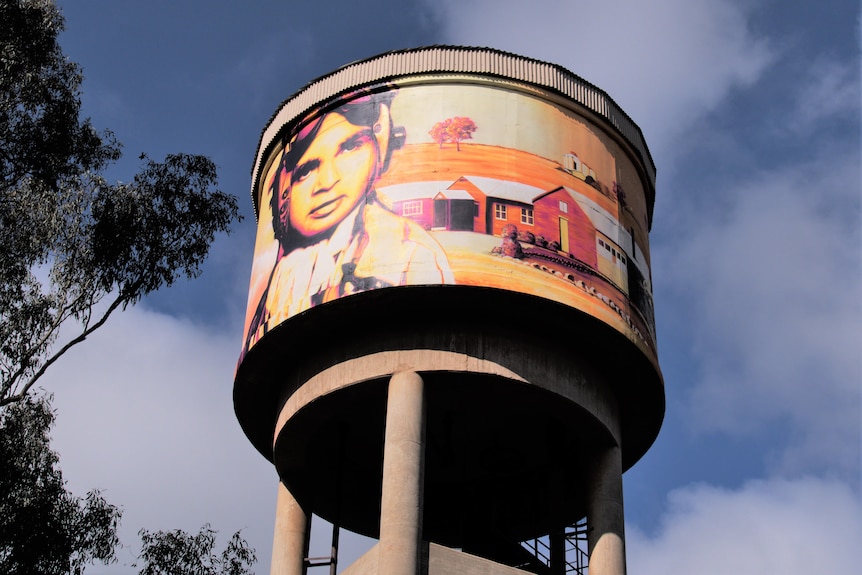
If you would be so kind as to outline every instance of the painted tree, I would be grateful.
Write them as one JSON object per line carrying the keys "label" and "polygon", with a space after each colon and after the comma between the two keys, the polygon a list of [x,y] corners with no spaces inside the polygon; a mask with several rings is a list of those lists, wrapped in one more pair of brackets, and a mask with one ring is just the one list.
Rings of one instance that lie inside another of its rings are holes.
{"label": "painted tree", "polygon": [[438,147],[442,149],[443,143],[447,142],[449,137],[447,132],[448,126],[451,120],[447,119],[436,123],[429,132],[433,140],[438,143]]}
{"label": "painted tree", "polygon": [[456,150],[460,152],[460,142],[468,139],[472,139],[472,135],[477,129],[475,122],[468,117],[454,117],[436,123],[429,132],[433,140],[438,142],[440,149],[445,142],[454,142],[456,145]]}
{"label": "painted tree", "polygon": [[460,142],[464,140],[472,139],[472,135],[477,129],[475,122],[471,119],[467,117],[453,117],[446,129],[450,141],[455,142],[457,151],[460,151]]}
{"label": "painted tree", "polygon": [[[0,406],[23,400],[48,367],[73,346],[101,327],[112,313],[183,277],[197,277],[216,234],[225,231],[239,217],[236,199],[216,189],[216,166],[206,157],[183,154],[169,155],[160,163],[141,155],[142,167],[129,183],[110,183],[100,173],[120,156],[120,146],[110,132],[99,133],[80,113],[81,69],[65,57],[56,39],[64,24],[61,13],[51,0],[0,0],[0,175]],[[68,339],[58,343],[61,326]]]}

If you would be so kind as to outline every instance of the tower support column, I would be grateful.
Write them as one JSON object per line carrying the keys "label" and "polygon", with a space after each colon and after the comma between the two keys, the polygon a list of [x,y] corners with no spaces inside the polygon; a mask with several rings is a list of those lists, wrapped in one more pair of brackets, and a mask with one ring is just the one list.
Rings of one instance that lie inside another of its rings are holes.
{"label": "tower support column", "polygon": [[394,373],[389,382],[385,430],[380,527],[380,536],[378,548],[378,575],[417,575],[419,571],[421,550],[421,538],[424,471],[424,381],[415,371]]}
{"label": "tower support column", "polygon": [[271,567],[270,575],[303,575],[308,546],[308,516],[283,483],[279,481]]}
{"label": "tower support column", "polygon": [[590,479],[589,492],[587,498],[587,514],[590,575],[625,575],[626,571],[621,450],[617,445],[600,452],[595,460]]}

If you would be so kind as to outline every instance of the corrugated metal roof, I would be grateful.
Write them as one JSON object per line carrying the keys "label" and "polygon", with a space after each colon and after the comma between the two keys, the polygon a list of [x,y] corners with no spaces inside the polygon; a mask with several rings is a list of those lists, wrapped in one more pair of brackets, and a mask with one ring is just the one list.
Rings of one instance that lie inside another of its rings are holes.
{"label": "corrugated metal roof", "polygon": [[452,189],[449,189],[440,191],[440,196],[452,200],[473,200],[473,196],[470,195],[466,190]]}
{"label": "corrugated metal roof", "polygon": [[262,133],[252,171],[252,196],[257,214],[256,184],[264,158],[284,128],[299,119],[326,100],[360,87],[414,75],[462,74],[518,81],[555,92],[592,112],[631,145],[643,165],[648,183],[647,198],[649,217],[651,222],[655,193],[655,166],[641,130],[607,93],[561,66],[489,48],[480,48],[445,46],[433,46],[407,50],[390,52],[349,64],[311,82],[282,103]]}
{"label": "corrugated metal roof", "polygon": [[543,194],[548,191],[535,186],[516,182],[487,177],[466,175],[464,178],[471,182],[487,196],[533,205],[533,199],[539,195]]}
{"label": "corrugated metal roof", "polygon": [[452,184],[452,180],[446,180],[442,181],[428,181],[405,183],[378,188],[377,192],[391,202],[396,202],[406,200],[425,198],[432,198]]}

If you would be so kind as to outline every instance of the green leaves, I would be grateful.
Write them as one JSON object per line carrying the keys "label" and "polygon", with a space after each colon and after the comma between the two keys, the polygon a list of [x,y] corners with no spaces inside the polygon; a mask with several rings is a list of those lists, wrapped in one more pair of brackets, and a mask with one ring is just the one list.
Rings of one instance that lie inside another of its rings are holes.
{"label": "green leaves", "polygon": [[[70,347],[79,343],[104,323],[114,310],[136,303],[147,294],[174,283],[179,277],[197,278],[217,233],[228,232],[231,223],[239,219],[236,198],[215,189],[217,174],[215,164],[206,157],[186,154],[173,154],[160,163],[145,158],[141,170],[130,184],[110,184],[98,175],[86,173],[52,193],[29,177],[20,186],[4,190],[2,200],[10,207],[0,219],[0,338],[0,406],[22,398],[46,369]],[[52,353],[61,325],[79,324],[80,333]]]}
{"label": "green leaves", "polygon": [[[0,573],[7,575],[80,575],[87,565],[97,562],[108,564],[116,561],[115,550],[119,544],[117,533],[122,510],[106,501],[98,490],[91,491],[82,499],[66,490],[58,455],[50,447],[50,431],[55,419],[50,396],[29,396],[0,409]],[[180,530],[151,532],[143,529],[139,532],[142,542],[141,552],[135,565],[143,575],[250,575],[257,556],[237,531],[220,553],[215,552],[216,532],[205,524],[198,534],[192,535]]]}
{"label": "green leaves", "polygon": [[87,119],[80,119],[80,87],[82,76],[79,67],[65,58],[57,41],[57,35],[64,28],[63,18],[54,3],[46,0],[1,0],[0,5],[0,102],[0,187],[15,187],[30,177],[52,189],[85,171],[101,169],[108,163],[119,158],[119,147],[110,133],[98,134]]}
{"label": "green leaves", "polygon": [[[159,163],[142,156],[142,167],[130,183],[108,183],[100,172],[120,157],[120,146],[109,131],[99,133],[80,114],[81,69],[66,59],[56,39],[63,26],[63,18],[52,0],[0,0],[0,574],[80,574],[89,562],[113,562],[121,510],[107,502],[97,490],[80,499],[66,491],[56,453],[49,448],[49,432],[54,420],[49,398],[30,396],[29,391],[50,365],[104,324],[112,313],[183,277],[196,278],[216,236],[239,218],[236,199],[216,189],[217,173],[214,162],[200,155],[172,154]],[[200,552],[198,564],[192,555],[184,555],[189,564],[209,568],[187,572],[241,575],[255,560],[254,554],[236,533],[221,556],[210,556],[215,534],[207,527],[197,536],[176,537],[174,544],[186,553]],[[160,554],[161,534],[147,534],[143,553]],[[175,565],[154,572],[177,573]],[[68,339],[58,342],[61,329]]]}
{"label": "green leaves", "polygon": [[[147,294],[174,283],[179,277],[197,278],[217,233],[226,232],[239,215],[235,198],[216,189],[217,170],[207,157],[185,154],[168,155],[163,162],[155,162],[142,155],[143,165],[130,183],[108,183],[100,171],[120,157],[120,146],[109,131],[99,134],[86,119],[80,118],[80,68],[66,60],[56,40],[64,20],[51,0],[0,0],[0,237],[0,406],[21,400],[51,364],[103,324],[115,310],[135,303]],[[56,347],[61,326],[75,326],[78,332]]]}
{"label": "green leaves", "polygon": [[180,530],[151,532],[146,530],[138,531],[142,541],[142,549],[138,561],[141,565],[140,575],[252,575],[251,567],[256,561],[255,554],[238,532],[234,534],[221,554],[215,554],[214,549],[216,532],[205,524],[195,536]]}
{"label": "green leaves", "polygon": [[170,155],[160,164],[147,159],[141,172],[136,175],[133,184],[101,187],[93,199],[92,251],[94,256],[94,272],[104,290],[116,285],[125,300],[124,305],[135,302],[142,296],[164,286],[169,286],[181,276],[190,278],[197,277],[216,233],[228,231],[229,224],[239,216],[235,198],[210,188],[216,183],[216,167],[208,158],[183,154]]}
{"label": "green leaves", "polygon": [[9,575],[50,575],[68,573],[79,575],[87,564],[97,561],[107,564],[116,561],[114,551],[118,543],[116,534],[122,510],[106,501],[98,491],[92,491],[82,500],[66,490],[57,454],[49,448],[49,433],[54,421],[54,413],[50,406],[50,397],[30,397],[0,410],[0,572]]}

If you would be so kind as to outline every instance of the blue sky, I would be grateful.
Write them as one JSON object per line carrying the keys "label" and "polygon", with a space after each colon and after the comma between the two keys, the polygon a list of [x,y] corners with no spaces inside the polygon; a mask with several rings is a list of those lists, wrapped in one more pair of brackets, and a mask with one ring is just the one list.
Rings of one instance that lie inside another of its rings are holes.
{"label": "blue sky", "polygon": [[[118,317],[51,369],[43,385],[55,394],[59,415],[54,437],[70,487],[78,493],[97,487],[125,509],[120,563],[87,573],[131,573],[139,528],[196,530],[207,521],[226,538],[239,528],[259,553],[259,573],[268,573],[277,478],[271,466],[247,443],[231,411],[232,372],[239,351],[255,231],[249,191],[251,165],[261,131],[278,104],[309,81],[344,64],[388,50],[435,44],[490,46],[557,63],[606,90],[642,128],[658,168],[657,200],[651,237],[660,359],[668,397],[665,424],[653,449],[624,477],[629,570],[634,573],[851,573],[859,567],[862,530],[860,471],[862,360],[862,262],[860,142],[860,4],[855,1],[792,3],[769,0],[655,0],[649,3],[613,0],[462,0],[283,2],[66,0],[59,2],[68,25],[60,40],[68,56],[84,68],[84,112],[124,143],[125,157],[110,173],[115,179],[131,179],[142,151],[157,159],[177,151],[209,155],[219,166],[221,189],[237,195],[246,218],[230,236],[219,238],[201,278],[159,293]],[[358,552],[363,542],[350,539],[347,552]]]}

